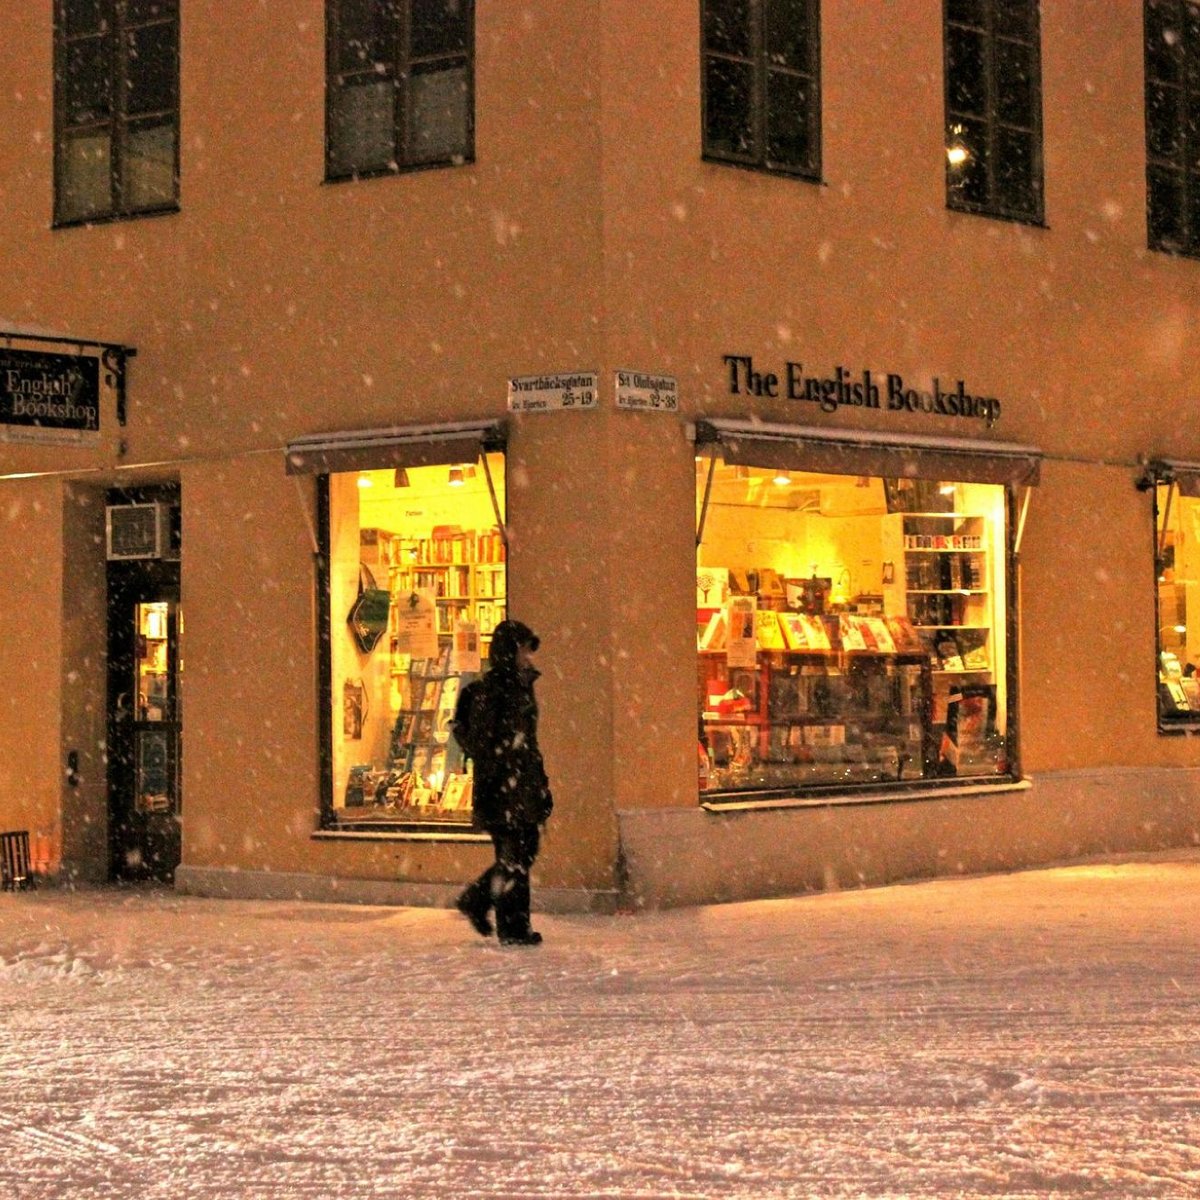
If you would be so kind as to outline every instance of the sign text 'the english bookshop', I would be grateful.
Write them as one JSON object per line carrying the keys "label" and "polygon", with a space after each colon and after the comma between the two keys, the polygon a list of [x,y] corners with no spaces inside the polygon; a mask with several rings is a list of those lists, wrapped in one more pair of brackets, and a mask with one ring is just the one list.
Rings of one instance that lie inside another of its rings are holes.
{"label": "sign text 'the english bookshop'", "polygon": [[954,390],[944,390],[939,379],[934,376],[931,391],[909,387],[899,373],[887,373],[879,384],[869,369],[854,373],[839,364],[833,374],[825,376],[805,375],[803,363],[787,361],[782,374],[757,370],[750,355],[723,355],[722,360],[728,370],[727,381],[730,394],[784,399],[813,403],[827,414],[844,407],[868,408],[892,412],[906,412],[983,421],[990,429],[1000,418],[1001,400],[967,392],[964,381],[959,379]]}

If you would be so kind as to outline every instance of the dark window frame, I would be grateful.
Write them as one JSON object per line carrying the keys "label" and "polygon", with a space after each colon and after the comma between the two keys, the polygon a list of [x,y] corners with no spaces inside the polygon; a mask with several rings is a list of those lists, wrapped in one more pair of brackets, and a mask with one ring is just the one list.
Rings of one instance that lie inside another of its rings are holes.
{"label": "dark window frame", "polygon": [[[459,51],[422,54],[413,51],[413,0],[374,0],[384,11],[381,18],[387,25],[388,55],[354,70],[342,69],[341,0],[326,0],[325,173],[325,182],[340,182],[472,164],[475,160],[475,0],[461,0],[465,7],[465,46]],[[411,103],[411,80],[437,64],[459,60],[466,73],[466,125],[462,152],[431,159],[414,159],[406,143],[408,110]],[[366,79],[387,81],[393,87],[391,132],[392,152],[388,163],[343,167],[337,163],[334,106],[342,91]]]}
{"label": "dark window frame", "polygon": [[[166,14],[136,16],[129,11],[135,0],[96,0],[100,27],[74,36],[68,35],[68,10],[71,0],[54,0],[54,196],[53,228],[95,224],[179,212],[181,103],[180,90],[180,16],[178,3],[171,4]],[[67,184],[64,173],[64,158],[69,137],[89,131],[107,135],[109,142],[109,207],[84,214],[73,213],[66,207]],[[169,200],[140,204],[128,199],[131,181],[129,169],[131,129],[166,124],[168,119],[173,130],[172,196]],[[169,82],[170,103],[163,107],[130,112],[127,104],[131,89],[131,38],[152,29],[169,27],[172,59]],[[103,76],[103,102],[108,108],[86,119],[70,121],[69,106],[73,82],[77,84],[70,71],[72,51],[87,42],[96,43]]]}
{"label": "dark window frame", "polygon": [[[746,54],[711,47],[707,37],[709,10],[715,0],[700,0],[701,104],[702,158],[708,161],[822,183],[822,102],[820,0],[800,0],[807,6],[808,50],[803,70],[773,60],[768,44],[767,9],[772,0],[745,0],[749,11],[751,46]],[[710,66],[719,62],[751,69],[753,76],[751,110],[753,127],[751,152],[743,153],[713,146],[709,76]],[[808,83],[809,95],[805,116],[808,145],[807,161],[803,163],[787,162],[775,159],[770,154],[768,123],[769,77],[773,74]]]}
{"label": "dark window frame", "polygon": [[[1011,13],[1015,0],[972,0],[983,21],[971,20],[966,14],[967,4],[960,0],[943,0],[943,61],[947,208],[956,211],[1039,226],[1045,225],[1044,151],[1043,142],[1040,3],[1036,0],[1027,0],[1028,34],[1024,37],[1002,26],[1001,12]],[[965,77],[954,74],[952,45],[956,35],[979,37],[982,75],[974,81],[983,91],[977,110],[955,104],[955,94]],[[1004,193],[1001,177],[1004,159],[1001,150],[1006,141],[1013,147],[1022,139],[1028,139],[1028,204],[1012,203]],[[1029,67],[1027,120],[1017,120],[1012,112],[1013,96],[1004,94],[1003,53],[1023,46]],[[982,135],[985,166],[983,198],[973,198],[966,192],[972,179],[963,165],[951,156],[956,149],[970,149],[968,129],[973,123]]]}
{"label": "dark window frame", "polygon": [[[1150,249],[1178,256],[1200,258],[1200,5],[1190,0],[1145,0],[1143,7],[1144,26],[1147,244]],[[1179,32],[1178,42],[1171,44],[1163,35],[1173,25]]]}

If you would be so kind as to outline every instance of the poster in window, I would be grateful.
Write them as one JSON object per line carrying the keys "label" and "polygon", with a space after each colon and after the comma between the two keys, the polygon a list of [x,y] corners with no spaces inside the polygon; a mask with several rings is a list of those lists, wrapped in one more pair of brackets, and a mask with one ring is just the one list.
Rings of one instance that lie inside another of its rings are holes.
{"label": "poster in window", "polygon": [[343,736],[348,740],[361,740],[363,732],[364,708],[364,688],[361,680],[357,681],[345,680],[343,687]]}
{"label": "poster in window", "polygon": [[396,622],[395,644],[397,653],[420,659],[433,659],[438,657],[438,643],[436,625],[436,604],[431,594],[426,591],[414,590],[409,596],[398,599],[393,609]]}
{"label": "poster in window", "polygon": [[726,651],[728,666],[733,667],[755,667],[757,663],[757,645],[755,631],[757,602],[754,596],[738,596],[730,598],[727,605],[727,620],[728,630]]}
{"label": "poster in window", "polygon": [[460,620],[455,627],[453,634],[453,647],[452,670],[460,674],[468,672],[477,673],[481,670],[480,632],[476,621]]}

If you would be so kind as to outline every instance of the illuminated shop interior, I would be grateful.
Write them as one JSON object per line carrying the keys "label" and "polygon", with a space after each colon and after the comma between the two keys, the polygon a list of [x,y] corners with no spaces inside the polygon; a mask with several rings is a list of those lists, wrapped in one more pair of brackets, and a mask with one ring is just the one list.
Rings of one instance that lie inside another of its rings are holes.
{"label": "illuminated shop interior", "polygon": [[[471,771],[449,729],[459,689],[486,665],[492,632],[505,615],[507,553],[499,516],[504,510],[504,454],[490,453],[472,462],[332,473],[329,477],[330,736],[333,786],[332,815],[336,822],[466,824],[471,816]],[[350,619],[364,592],[374,593],[377,642],[368,648]]]}
{"label": "illuminated shop interior", "polygon": [[697,461],[697,679],[700,788],[702,798],[851,790],[939,779],[996,776],[1008,773],[1010,699],[1005,487],[998,484],[799,472],[701,457]]}

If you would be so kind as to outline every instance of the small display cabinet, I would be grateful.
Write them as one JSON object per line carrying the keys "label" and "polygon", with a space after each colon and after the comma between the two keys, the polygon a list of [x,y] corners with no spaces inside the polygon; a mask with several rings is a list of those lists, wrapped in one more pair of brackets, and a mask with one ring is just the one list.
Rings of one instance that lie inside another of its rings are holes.
{"label": "small display cabinet", "polygon": [[840,649],[835,619],[828,651],[760,650],[755,668],[730,667],[723,651],[699,653],[700,686],[704,700],[701,734],[710,763],[707,788],[711,791],[813,787],[922,778],[935,772],[937,751],[930,716],[932,695],[929,657],[921,652],[886,653]]}

